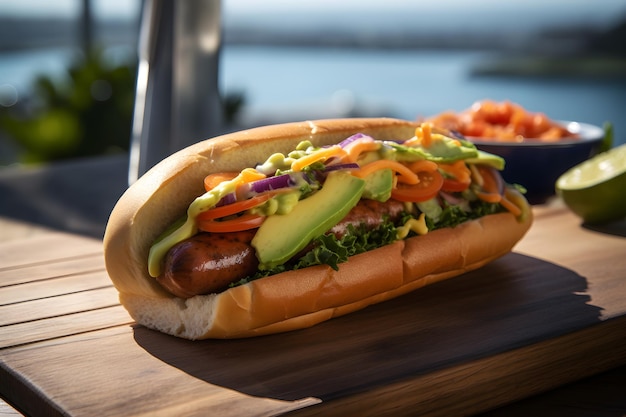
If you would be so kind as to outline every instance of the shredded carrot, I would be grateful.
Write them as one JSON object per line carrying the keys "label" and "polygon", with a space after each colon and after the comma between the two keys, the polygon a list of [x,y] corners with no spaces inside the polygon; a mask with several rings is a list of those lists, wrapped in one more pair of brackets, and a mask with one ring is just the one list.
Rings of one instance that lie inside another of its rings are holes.
{"label": "shredded carrot", "polygon": [[230,181],[234,182],[235,187],[239,187],[242,184],[266,178],[266,176],[252,168],[247,168],[239,173],[237,172],[223,172],[207,175],[204,180],[205,191],[209,191],[216,187],[223,182]]}
{"label": "shredded carrot", "polygon": [[432,142],[432,137],[431,133],[432,129],[432,125],[429,123],[423,123],[420,128],[421,132],[422,140],[422,146],[426,147],[430,147],[430,146]]}
{"label": "shredded carrot", "polygon": [[252,168],[245,168],[234,180],[235,186],[238,193],[244,184],[245,184],[266,178],[266,175],[259,172]]}
{"label": "shredded carrot", "polygon": [[205,191],[210,191],[221,183],[226,181],[230,181],[237,177],[240,174],[237,172],[218,172],[220,173],[215,173],[207,175],[204,179],[204,183]]}
{"label": "shredded carrot", "polygon": [[428,172],[432,172],[438,169],[438,164],[432,161],[426,160],[419,160],[409,164],[408,167],[412,172],[422,172],[424,171]]}
{"label": "shredded carrot", "polygon": [[348,162],[356,162],[359,156],[364,152],[373,151],[377,151],[380,147],[380,143],[372,141],[362,141],[362,140],[350,145],[347,151],[347,155],[346,160]]}
{"label": "shredded carrot", "polygon": [[421,143],[421,137],[420,137],[416,135],[409,139],[408,139],[402,143],[404,144],[402,145],[410,147],[413,146],[419,146]]}
{"label": "shredded carrot", "polygon": [[447,173],[452,175],[454,178],[460,182],[467,182],[471,181],[471,173],[470,169],[463,160],[459,160],[451,164],[439,164],[439,168],[440,168]]}
{"label": "shredded carrot", "polygon": [[507,210],[516,217],[520,216],[522,212],[520,208],[512,202],[505,197],[502,197],[500,204]]}
{"label": "shredded carrot", "polygon": [[498,181],[500,175],[492,170],[484,169],[480,167],[476,167],[481,174],[483,181],[482,188],[485,192],[495,194],[501,194],[502,190],[500,189],[501,185]]}
{"label": "shredded carrot", "polygon": [[499,203],[503,200],[501,195],[497,193],[483,192],[478,192],[477,195],[480,199],[486,202],[493,203]]}
{"label": "shredded carrot", "polygon": [[345,157],[346,151],[338,145],[335,145],[330,147],[321,149],[313,153],[304,156],[300,158],[293,162],[291,168],[295,171],[301,171],[305,167],[319,161],[324,161],[332,157],[337,156],[341,158]]}
{"label": "shredded carrot", "polygon": [[480,186],[481,188],[484,184],[484,179],[482,175],[480,173],[476,165],[472,164],[468,167],[470,168],[471,175],[473,182]]}
{"label": "shredded carrot", "polygon": [[378,160],[367,164],[357,170],[353,171],[353,175],[362,178],[376,171],[384,169],[390,169],[399,175],[398,181],[407,184],[415,184],[419,183],[419,178],[410,168],[396,161],[384,160]]}

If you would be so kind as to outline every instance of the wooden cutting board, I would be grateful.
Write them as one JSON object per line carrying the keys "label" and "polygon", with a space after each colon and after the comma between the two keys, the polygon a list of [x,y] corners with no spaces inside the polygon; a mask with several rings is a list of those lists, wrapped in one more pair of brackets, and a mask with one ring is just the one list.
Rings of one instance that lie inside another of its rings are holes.
{"label": "wooden cutting board", "polygon": [[0,395],[23,412],[36,415],[116,416],[173,415],[267,416],[272,415],[380,415],[384,414],[471,415],[626,363],[626,222],[616,223],[597,231],[584,226],[559,204],[535,208],[536,221],[529,233],[513,252],[479,270],[422,289],[402,297],[307,329],[284,334],[241,340],[185,341],[136,326],[120,305],[103,266],[101,241],[57,232],[0,244]]}

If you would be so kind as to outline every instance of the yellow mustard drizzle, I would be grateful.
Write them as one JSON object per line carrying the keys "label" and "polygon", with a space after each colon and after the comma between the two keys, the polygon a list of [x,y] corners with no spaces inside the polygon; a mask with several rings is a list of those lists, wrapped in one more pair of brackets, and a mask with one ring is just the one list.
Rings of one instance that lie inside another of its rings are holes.
{"label": "yellow mustard drizzle", "polygon": [[411,230],[419,235],[424,235],[428,233],[428,228],[425,221],[425,214],[421,213],[418,219],[413,218],[407,221],[404,225],[397,228],[397,238],[400,240],[405,238]]}

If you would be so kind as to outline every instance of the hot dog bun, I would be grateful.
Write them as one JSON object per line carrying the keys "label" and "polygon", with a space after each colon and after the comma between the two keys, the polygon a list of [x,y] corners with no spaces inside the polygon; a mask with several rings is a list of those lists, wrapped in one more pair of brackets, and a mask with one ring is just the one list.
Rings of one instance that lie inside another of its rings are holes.
{"label": "hot dog bun", "polygon": [[423,286],[473,270],[509,252],[528,230],[532,221],[528,203],[520,194],[514,197],[528,214],[522,222],[509,213],[491,215],[465,223],[453,229],[440,229],[419,237],[411,238],[351,258],[336,271],[324,265],[284,273],[253,281],[218,294],[196,296],[185,300],[174,297],[163,289],[147,272],[148,252],[152,243],[164,230],[184,213],[193,199],[203,193],[202,180],[208,173],[238,170],[257,164],[275,152],[287,153],[302,140],[309,140],[318,146],[336,143],[355,133],[364,133],[380,139],[405,139],[413,136],[417,124],[407,121],[384,118],[369,119],[335,119],[269,126],[233,133],[198,143],[175,154],[155,166],[128,189],[113,208],[104,237],[104,252],[107,271],[120,295],[120,301],[138,323],[162,332],[189,339],[248,337],[305,328],[321,322],[403,294]]}

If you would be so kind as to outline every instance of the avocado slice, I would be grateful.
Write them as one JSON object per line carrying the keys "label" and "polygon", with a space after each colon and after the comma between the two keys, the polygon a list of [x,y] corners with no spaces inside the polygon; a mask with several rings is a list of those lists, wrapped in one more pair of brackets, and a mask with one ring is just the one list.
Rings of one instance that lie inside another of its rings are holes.
{"label": "avocado slice", "polygon": [[375,171],[365,177],[365,186],[362,197],[368,199],[384,202],[390,198],[393,186],[394,174],[390,169],[383,169],[381,170]]}
{"label": "avocado slice", "polygon": [[390,142],[385,143],[396,151],[396,159],[399,161],[412,161],[425,159],[440,163],[451,163],[458,160],[478,157],[479,152],[471,142],[451,138],[438,134],[433,134],[432,143],[427,147],[422,146],[416,147],[407,146]]}
{"label": "avocado slice", "polygon": [[472,164],[481,164],[488,165],[500,171],[504,169],[505,164],[505,160],[501,157],[478,149],[478,155],[474,158],[470,158],[466,160],[467,163]]}
{"label": "avocado slice", "polygon": [[269,216],[261,225],[251,243],[256,250],[260,264],[259,269],[269,269],[284,263],[305,247],[313,239],[323,234],[340,221],[358,203],[365,187],[365,180],[356,177],[345,171],[336,171],[329,174],[322,188],[314,194],[307,198],[302,200],[287,214]]}

